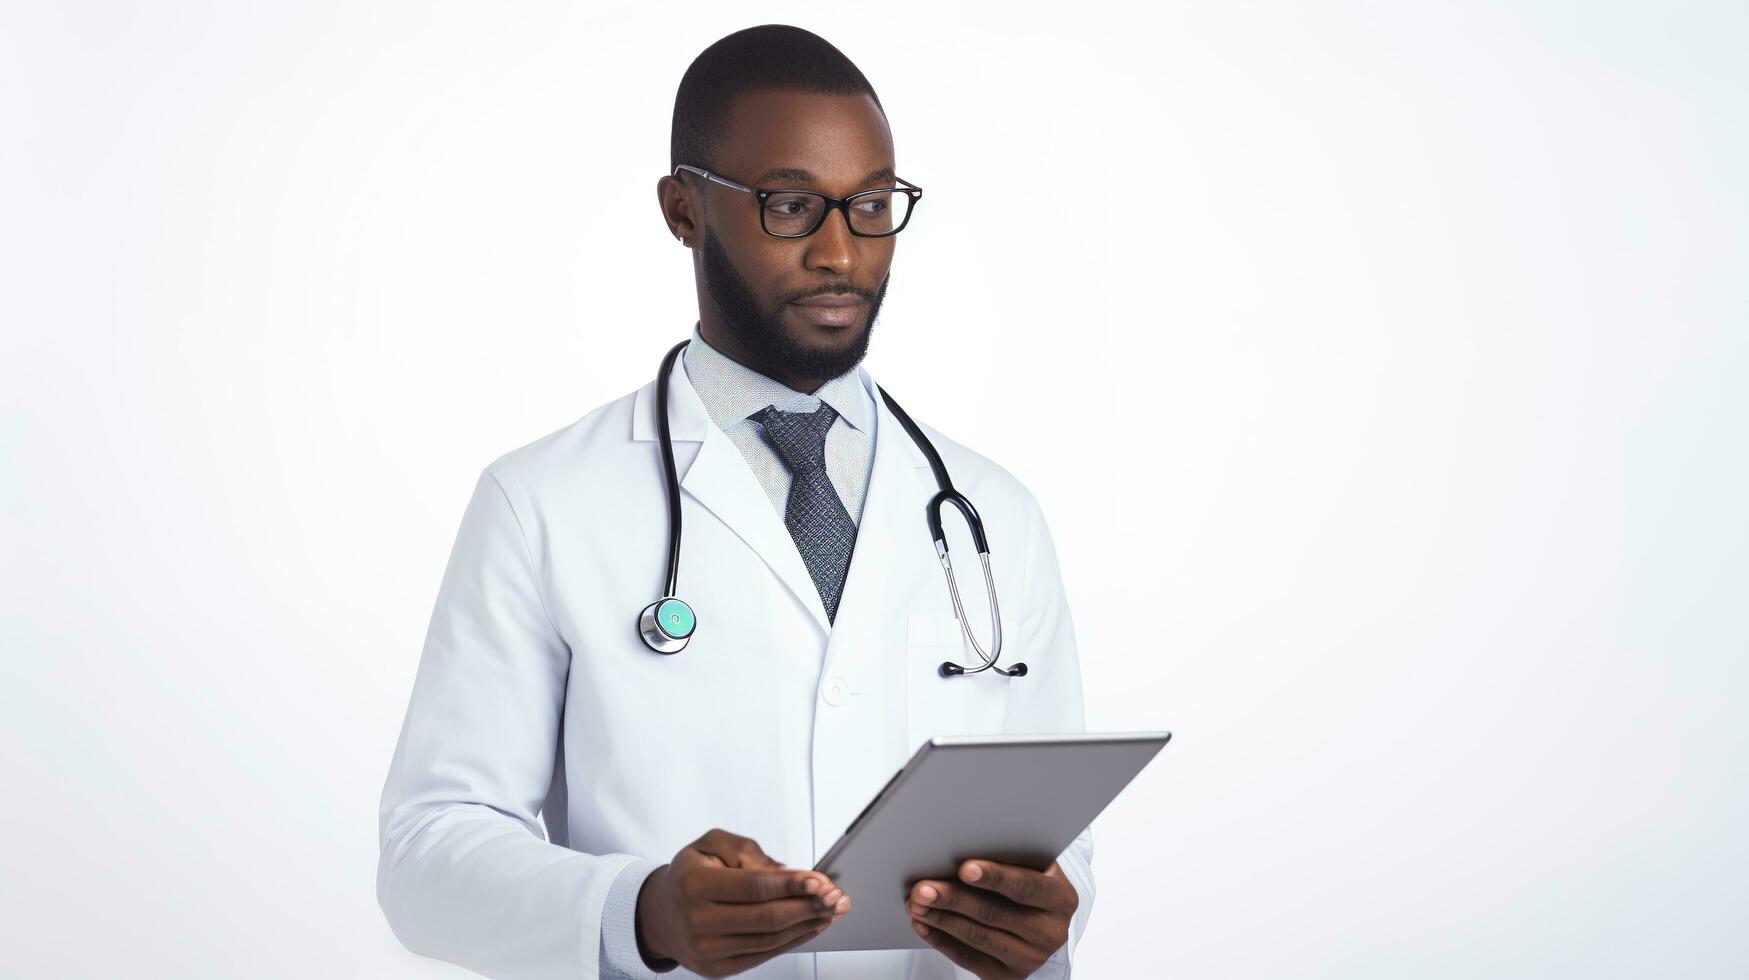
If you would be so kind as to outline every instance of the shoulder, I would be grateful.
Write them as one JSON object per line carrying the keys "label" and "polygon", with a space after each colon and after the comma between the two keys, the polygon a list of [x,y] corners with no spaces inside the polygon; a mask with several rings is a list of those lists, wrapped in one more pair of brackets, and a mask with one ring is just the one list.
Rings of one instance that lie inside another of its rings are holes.
{"label": "shoulder", "polygon": [[484,467],[484,474],[496,479],[513,498],[537,498],[577,488],[586,473],[598,474],[628,458],[637,444],[632,442],[633,416],[641,389],[634,389],[591,409],[581,417],[538,438],[500,454]]}

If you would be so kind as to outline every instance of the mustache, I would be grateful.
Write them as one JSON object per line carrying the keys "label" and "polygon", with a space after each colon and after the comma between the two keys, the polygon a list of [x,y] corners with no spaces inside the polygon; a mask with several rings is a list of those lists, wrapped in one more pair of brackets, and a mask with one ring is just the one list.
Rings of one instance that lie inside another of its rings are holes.
{"label": "mustache", "polygon": [[872,301],[874,292],[857,289],[847,284],[835,284],[786,298],[785,303],[792,303],[823,296],[856,296],[865,301]]}

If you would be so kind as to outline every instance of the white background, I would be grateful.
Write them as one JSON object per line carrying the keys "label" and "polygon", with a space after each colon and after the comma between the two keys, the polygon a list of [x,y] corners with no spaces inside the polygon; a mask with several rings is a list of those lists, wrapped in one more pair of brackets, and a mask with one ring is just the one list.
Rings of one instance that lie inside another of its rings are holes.
{"label": "white background", "polygon": [[642,384],[696,314],[688,252],[667,235],[654,202],[680,73],[716,37],[761,22],[797,23],[834,41],[868,73],[890,114],[902,173],[929,193],[901,244],[868,366],[915,414],[1008,467],[1036,492],[1054,529],[1081,643],[1091,728],[1173,728],[1175,742],[1095,826],[1098,901],[1079,956],[1086,977],[1723,977],[1749,974],[1749,514],[1748,15],[1742,4],[1224,4],[1021,6],[785,4],[6,3],[0,6],[0,725],[2,974],[23,977],[440,977],[461,971],[402,951],[374,905],[375,809],[445,559],[476,474],[489,461]]}

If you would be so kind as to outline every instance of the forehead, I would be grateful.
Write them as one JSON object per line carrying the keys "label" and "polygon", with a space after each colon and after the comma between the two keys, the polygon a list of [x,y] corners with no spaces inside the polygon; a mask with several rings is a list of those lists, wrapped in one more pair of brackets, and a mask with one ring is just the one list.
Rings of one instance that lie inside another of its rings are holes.
{"label": "forehead", "polygon": [[[833,95],[777,90],[748,92],[733,102],[718,148],[719,165],[727,176],[753,185],[807,187],[827,192],[847,193],[862,186],[869,173],[895,164],[891,133],[881,109],[869,95]],[[812,176],[810,180],[793,171],[803,171]]]}

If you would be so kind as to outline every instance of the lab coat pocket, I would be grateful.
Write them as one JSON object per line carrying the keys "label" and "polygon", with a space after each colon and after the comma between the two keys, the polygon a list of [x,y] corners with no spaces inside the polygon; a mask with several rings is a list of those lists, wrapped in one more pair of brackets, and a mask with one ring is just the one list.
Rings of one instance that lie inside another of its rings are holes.
{"label": "lab coat pocket", "polygon": [[906,657],[909,743],[912,749],[934,736],[998,734],[1003,731],[1009,679],[992,671],[943,678],[938,669],[944,661],[954,661],[971,668],[981,662],[962,631],[958,620],[950,616],[911,614],[908,625]]}

